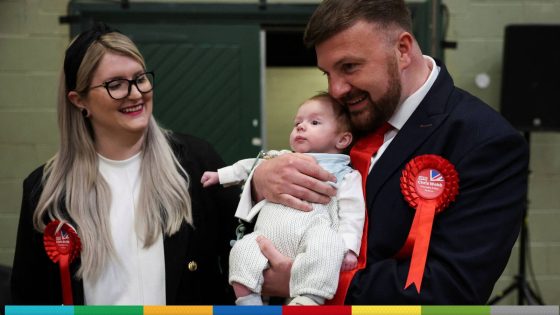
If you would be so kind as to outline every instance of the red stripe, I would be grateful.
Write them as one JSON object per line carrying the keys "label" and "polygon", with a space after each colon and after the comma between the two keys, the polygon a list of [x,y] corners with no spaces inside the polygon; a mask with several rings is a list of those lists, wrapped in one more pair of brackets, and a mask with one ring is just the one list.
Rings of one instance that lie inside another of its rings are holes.
{"label": "red stripe", "polygon": [[282,306],[282,315],[351,315],[352,311],[352,306],[327,306],[321,305],[323,306]]}

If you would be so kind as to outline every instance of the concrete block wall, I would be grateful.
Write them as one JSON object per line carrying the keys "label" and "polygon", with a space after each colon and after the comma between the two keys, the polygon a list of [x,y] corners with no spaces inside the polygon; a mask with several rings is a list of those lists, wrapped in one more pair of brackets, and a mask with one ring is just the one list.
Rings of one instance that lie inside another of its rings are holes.
{"label": "concrete block wall", "polygon": [[[447,39],[458,43],[457,50],[445,50],[445,61],[457,85],[484,100],[499,111],[504,29],[506,25],[529,23],[560,24],[560,0],[442,0],[450,12]],[[529,247],[526,262],[532,268],[527,268],[531,288],[535,289],[540,288],[540,295],[547,304],[560,304],[560,231],[557,226],[560,221],[560,157],[560,133],[549,133],[535,132],[530,134],[531,153],[529,185],[529,211],[527,220],[529,228]],[[511,256],[509,265],[497,284],[494,293],[498,293],[513,282],[513,277],[518,273],[519,243]],[[475,77],[480,74],[486,74],[490,79],[490,85],[486,88],[480,88],[475,83]],[[517,290],[503,299],[499,304],[516,304]],[[543,59],[550,53],[543,46]]]}
{"label": "concrete block wall", "polygon": [[[63,53],[68,41],[68,26],[58,24],[58,17],[66,14],[68,0],[0,0],[0,264],[11,265],[21,198],[22,181],[29,172],[52,156],[58,143],[56,120],[56,94]],[[499,96],[504,25],[512,23],[560,23],[560,0],[443,0],[451,12],[447,40],[459,42],[457,50],[445,50],[446,63],[458,86],[478,96],[495,108],[499,109]],[[531,138],[531,160],[529,225],[530,239],[529,251],[536,282],[547,304],[560,304],[560,232],[556,226],[560,220],[560,134],[552,133],[532,133]],[[292,118],[297,107],[306,97],[326,87],[325,80],[316,69],[285,69],[267,69],[265,76],[267,83],[265,90],[265,116],[268,123],[266,130],[269,148],[286,148]],[[516,246],[506,271],[496,286],[496,293],[511,283],[517,271],[518,251]],[[488,88],[478,88],[474,82],[475,75],[485,73],[491,78]],[[508,295],[500,304],[516,304],[515,295]],[[543,58],[556,58],[556,52],[549,52],[543,46]],[[288,2],[297,3],[305,0],[271,1],[269,3]],[[250,1],[220,0],[211,2],[258,2]]]}
{"label": "concrete block wall", "polygon": [[46,161],[55,151],[57,144],[56,105],[56,94],[62,60],[62,54],[68,42],[68,26],[58,24],[58,17],[66,12],[67,0],[1,0],[0,6],[0,190],[0,264],[11,265],[12,261],[19,213],[23,178],[35,168]]}

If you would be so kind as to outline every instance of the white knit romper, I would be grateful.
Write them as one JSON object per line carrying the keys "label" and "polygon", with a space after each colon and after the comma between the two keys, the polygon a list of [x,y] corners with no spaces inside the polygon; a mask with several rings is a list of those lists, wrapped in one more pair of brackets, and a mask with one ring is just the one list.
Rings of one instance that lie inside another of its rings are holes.
{"label": "white knit romper", "polygon": [[263,272],[268,266],[268,260],[262,254],[256,241],[257,235],[262,235],[271,240],[279,251],[283,254],[294,259],[291,271],[290,286],[290,297],[308,294],[315,295],[330,300],[336,292],[341,265],[346,249],[343,239],[337,232],[338,228],[338,200],[334,196],[327,205],[313,204],[313,211],[305,212],[278,204],[267,202],[261,209],[254,228],[254,232],[246,235],[234,245],[230,253],[230,266],[229,283],[237,282],[244,285],[254,292],[261,294],[263,279]]}

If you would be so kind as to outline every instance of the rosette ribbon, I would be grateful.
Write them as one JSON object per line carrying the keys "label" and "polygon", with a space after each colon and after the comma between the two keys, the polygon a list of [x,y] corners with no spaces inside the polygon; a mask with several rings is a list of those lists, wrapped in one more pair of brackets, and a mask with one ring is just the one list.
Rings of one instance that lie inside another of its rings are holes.
{"label": "rosette ribbon", "polygon": [[459,178],[454,166],[449,161],[438,155],[426,154],[412,159],[406,166],[402,173],[400,184],[402,193],[405,199],[411,207],[417,209],[405,244],[395,257],[402,258],[411,257],[410,265],[406,282],[405,289],[414,283],[419,294],[425,268],[433,223],[435,215],[443,211],[456,197],[459,187]]}
{"label": "rosette ribbon", "polygon": [[73,303],[70,272],[69,268],[72,261],[78,256],[81,249],[81,242],[75,229],[69,224],[56,220],[51,222],[46,226],[43,237],[44,245],[47,254],[51,260],[59,265],[61,281],[63,302],[64,305],[72,305]]}

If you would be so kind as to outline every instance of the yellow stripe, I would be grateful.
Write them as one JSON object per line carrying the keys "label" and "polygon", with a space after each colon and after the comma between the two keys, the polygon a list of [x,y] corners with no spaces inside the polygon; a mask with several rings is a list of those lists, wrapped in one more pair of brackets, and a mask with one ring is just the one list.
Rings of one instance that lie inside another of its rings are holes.
{"label": "yellow stripe", "polygon": [[421,306],[352,306],[352,315],[412,315],[421,315]]}
{"label": "yellow stripe", "polygon": [[213,315],[213,306],[144,306],[144,315]]}

